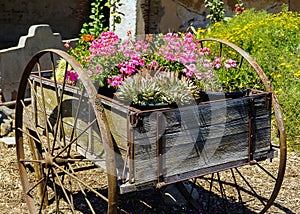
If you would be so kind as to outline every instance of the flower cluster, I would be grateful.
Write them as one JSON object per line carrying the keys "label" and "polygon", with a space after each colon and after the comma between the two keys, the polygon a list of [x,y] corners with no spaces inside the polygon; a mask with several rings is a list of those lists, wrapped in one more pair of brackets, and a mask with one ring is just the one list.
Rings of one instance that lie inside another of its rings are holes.
{"label": "flower cluster", "polygon": [[[164,35],[160,34],[151,37],[151,39],[134,41],[129,39],[123,41],[113,32],[103,32],[98,39],[93,40],[89,49],[90,54],[87,66],[87,71],[91,79],[99,83],[100,87],[112,87],[116,88],[121,85],[126,78],[136,74],[136,73],[145,69],[149,71],[154,71],[161,70],[174,72],[178,72],[180,79],[182,76],[195,82],[211,82],[214,78],[214,70],[221,68],[223,66],[227,68],[234,68],[236,65],[234,60],[228,60],[221,66],[221,58],[214,58],[210,56],[210,49],[201,45],[194,37],[193,33],[186,33],[181,35],[176,33],[169,33]],[[200,86],[205,84],[196,84]]]}
{"label": "flower cluster", "polygon": [[78,80],[78,75],[75,71],[69,70],[67,70],[66,76],[66,80],[70,82],[74,82]]}
{"label": "flower cluster", "polygon": [[95,38],[96,37],[92,34],[85,34],[87,35],[82,35],[81,38],[83,41],[90,42],[94,40]]}

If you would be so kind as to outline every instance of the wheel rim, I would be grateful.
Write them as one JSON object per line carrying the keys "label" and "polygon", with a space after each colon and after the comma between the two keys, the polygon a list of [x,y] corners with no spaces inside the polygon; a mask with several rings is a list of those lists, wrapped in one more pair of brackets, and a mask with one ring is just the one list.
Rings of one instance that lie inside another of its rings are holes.
{"label": "wheel rim", "polygon": [[[111,187],[114,192],[109,189],[109,195],[103,193],[103,187],[107,187],[106,175],[99,166],[106,168],[105,163],[108,146],[103,146],[99,139],[105,140],[106,136],[99,136],[103,127],[103,118],[99,118],[99,113],[96,109],[95,103],[96,89],[87,76],[80,65],[65,52],[58,50],[49,49],[37,53],[31,60],[26,67],[21,79],[18,93],[16,109],[16,148],[21,180],[26,200],[30,213],[67,212],[77,213],[77,211],[90,210],[90,213],[102,212],[107,208],[99,205],[99,203],[114,201],[116,196],[115,187]],[[70,69],[78,74],[82,87],[68,87],[66,83],[67,79],[66,73]],[[60,84],[55,76],[57,72],[56,61],[59,57],[66,61],[62,82]],[[53,75],[51,88],[53,92],[49,92],[48,86],[44,86],[44,80],[49,74]],[[26,100],[30,93],[32,98],[30,107],[27,107]],[[109,180],[111,186],[115,180]],[[33,79],[32,73],[36,75]],[[93,142],[90,146],[88,142]],[[114,175],[109,177],[114,179]],[[88,160],[85,155],[89,156]]]}
{"label": "wheel rim", "polygon": [[[201,209],[207,213],[215,213],[217,212],[228,213],[236,212],[238,210],[244,213],[250,210],[260,213],[265,213],[273,204],[278,194],[283,181],[286,164],[286,158],[287,154],[286,145],[286,136],[282,114],[278,100],[272,87],[267,77],[261,68],[250,55],[240,48],[229,42],[218,39],[208,38],[200,41],[200,45],[208,47],[205,45],[214,43],[218,48],[217,53],[221,56],[225,55],[226,48],[236,52],[240,58],[239,64],[241,65],[243,61],[246,61],[259,78],[267,91],[272,92],[272,106],[276,121],[276,126],[279,133],[279,140],[277,137],[277,142],[271,142],[273,148],[277,147],[278,156],[275,155],[273,161],[268,159],[263,161],[248,165],[217,172],[201,177],[197,179],[193,179],[193,183],[203,187],[202,192],[200,190],[200,196],[202,200],[201,206],[197,205],[196,209]],[[187,190],[181,186],[181,191],[187,196],[192,194],[192,192],[184,192]],[[213,203],[219,203],[216,207]]]}

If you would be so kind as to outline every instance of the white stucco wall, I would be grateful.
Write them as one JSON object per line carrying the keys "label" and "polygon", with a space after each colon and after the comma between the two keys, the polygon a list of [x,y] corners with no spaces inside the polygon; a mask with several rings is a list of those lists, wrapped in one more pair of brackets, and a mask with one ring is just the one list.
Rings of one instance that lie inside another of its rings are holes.
{"label": "white stucco wall", "polygon": [[61,38],[60,34],[51,32],[52,30],[49,25],[34,25],[29,28],[28,35],[20,37],[19,41],[18,46],[6,49],[0,50],[0,89],[1,89],[5,99],[7,101],[11,100],[12,94],[16,92],[18,88],[19,84],[19,80],[24,69],[28,62],[35,53],[46,48],[50,48],[65,49]]}

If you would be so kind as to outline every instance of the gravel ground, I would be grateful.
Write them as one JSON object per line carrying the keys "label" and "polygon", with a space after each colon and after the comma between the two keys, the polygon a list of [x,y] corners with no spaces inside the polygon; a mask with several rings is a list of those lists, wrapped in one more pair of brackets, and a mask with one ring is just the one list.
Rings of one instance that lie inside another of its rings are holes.
{"label": "gravel ground", "polygon": [[[0,181],[1,179],[0,188],[0,214],[15,213],[28,213],[27,207],[22,194],[22,188],[20,182],[16,161],[15,146],[8,146],[0,142]],[[300,161],[300,153],[290,152],[288,154],[287,168],[284,181],[279,194],[273,206],[268,211],[268,213],[293,213],[297,214],[300,213],[300,183],[299,185],[300,177],[299,167]],[[180,211],[172,212],[172,208],[163,205],[162,199],[158,192],[146,191],[148,192],[142,192],[143,198],[148,198],[148,201],[155,205],[152,206],[153,212],[142,212],[145,213],[183,213]],[[142,202],[140,206],[137,202],[131,207],[136,211],[134,213],[143,213],[140,211],[136,212],[137,210],[141,210],[145,209],[138,207],[147,206],[150,210],[149,205]],[[128,196],[135,201],[141,201],[135,193]],[[246,213],[254,213],[254,210],[249,209]],[[259,173],[252,179],[259,179]],[[229,213],[241,213],[241,211],[232,211]],[[122,201],[128,201],[123,198]],[[217,212],[222,214],[222,211]],[[129,202],[129,206],[131,206]]]}

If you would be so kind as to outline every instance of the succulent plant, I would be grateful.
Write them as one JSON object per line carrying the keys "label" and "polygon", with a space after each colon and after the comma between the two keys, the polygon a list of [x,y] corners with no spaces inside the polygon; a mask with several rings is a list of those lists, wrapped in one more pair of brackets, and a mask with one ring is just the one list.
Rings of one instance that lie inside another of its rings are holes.
{"label": "succulent plant", "polygon": [[144,105],[163,103],[170,104],[184,105],[189,104],[196,98],[198,98],[198,92],[197,88],[191,80],[187,80],[185,77],[179,78],[177,73],[171,72],[162,71],[157,73],[154,75],[150,75],[151,72],[140,72],[130,77],[128,77],[124,80],[122,85],[120,85],[118,90],[115,94],[118,99],[131,102],[135,104]]}
{"label": "succulent plant", "polygon": [[158,84],[162,93],[161,97],[162,101],[171,104],[175,103],[178,105],[186,105],[192,103],[192,101],[198,98],[198,90],[196,86],[190,79],[186,79],[183,75],[179,80],[178,73],[176,72],[159,72],[156,76],[156,81]]}
{"label": "succulent plant", "polygon": [[120,85],[118,91],[114,94],[116,95],[118,99],[131,102],[135,104],[145,105],[150,104],[155,104],[160,102],[160,98],[161,92],[159,87],[151,75],[147,73],[141,72],[138,73],[130,77],[128,77],[124,80],[122,85]]}

